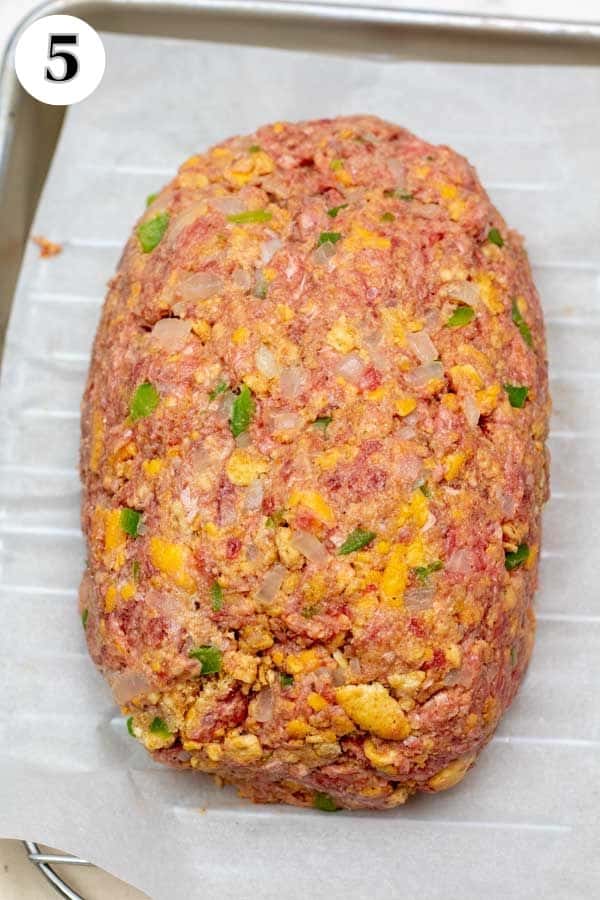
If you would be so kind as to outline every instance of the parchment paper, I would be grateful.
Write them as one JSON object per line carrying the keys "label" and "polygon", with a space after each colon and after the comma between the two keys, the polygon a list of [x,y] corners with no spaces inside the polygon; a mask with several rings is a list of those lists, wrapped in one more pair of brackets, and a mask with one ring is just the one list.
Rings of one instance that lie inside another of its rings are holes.
{"label": "parchment paper", "polygon": [[[62,242],[63,254],[43,261],[32,245],[26,253],[8,337],[0,399],[0,684],[0,833],[34,839],[83,855],[147,891],[156,900],[187,898],[302,898],[326,892],[332,898],[505,900],[509,898],[590,898],[600,891],[599,833],[600,783],[600,605],[597,576],[600,486],[599,439],[600,261],[599,70],[588,68],[493,66],[403,62],[392,57],[353,59],[253,48],[105,36],[108,61],[105,79],[95,95],[69,112],[32,232]],[[161,770],[128,734],[108,691],[87,656],[75,600],[84,554],[78,519],[78,406],[105,284],[146,195],[166,181],[185,157],[234,131],[247,132],[263,122],[368,111],[396,120],[432,140],[448,142],[471,158],[508,221],[525,234],[546,311],[555,409],[552,434],[553,496],[546,513],[537,646],[526,684],[474,771],[458,788],[440,796],[419,798],[392,813],[321,813],[249,805],[203,776]]]}

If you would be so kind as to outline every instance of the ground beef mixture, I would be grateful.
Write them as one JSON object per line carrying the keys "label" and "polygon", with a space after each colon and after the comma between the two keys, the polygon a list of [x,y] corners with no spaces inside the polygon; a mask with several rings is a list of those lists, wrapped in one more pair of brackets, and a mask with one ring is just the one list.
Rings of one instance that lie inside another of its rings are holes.
{"label": "ground beef mixture", "polygon": [[323,808],[393,808],[417,790],[438,791],[458,783],[492,733],[523,677],[532,646],[541,507],[547,495],[546,436],[549,404],[542,314],[520,236],[506,227],[465,158],[372,116],[267,125],[250,136],[234,138],[185,161],[174,180],[149,200],[112,281],[99,327],[83,407],[83,525],[90,552],[79,603],[91,655],[110,683],[132,733],[159,761],[215,774],[257,802],[279,801]]}

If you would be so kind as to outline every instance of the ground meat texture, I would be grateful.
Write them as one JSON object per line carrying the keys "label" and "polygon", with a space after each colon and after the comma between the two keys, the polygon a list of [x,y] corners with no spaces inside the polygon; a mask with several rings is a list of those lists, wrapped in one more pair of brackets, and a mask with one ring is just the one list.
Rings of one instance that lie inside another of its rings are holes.
{"label": "ground meat texture", "polygon": [[379,809],[396,806],[417,790],[442,791],[460,780],[490,737],[521,682],[532,649],[541,506],[547,497],[546,439],[549,404],[542,313],[520,236],[506,226],[466,160],[447,147],[430,145],[401,128],[367,116],[270,125],[192,157],[149,203],[130,238],[106,298],[83,404],[83,524],[90,552],[81,590],[81,611],[91,655],[110,683],[135,737],[163,762],[216,774],[255,801]]}

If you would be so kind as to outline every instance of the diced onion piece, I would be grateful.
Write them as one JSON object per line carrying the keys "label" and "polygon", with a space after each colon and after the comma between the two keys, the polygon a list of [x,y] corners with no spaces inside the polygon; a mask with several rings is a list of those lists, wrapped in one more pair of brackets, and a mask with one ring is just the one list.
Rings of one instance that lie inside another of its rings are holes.
{"label": "diced onion piece", "polygon": [[479,291],[475,283],[463,281],[464,282],[455,282],[449,283],[446,287],[446,294],[452,298],[460,301],[468,305],[475,306],[479,304],[481,299]]}
{"label": "diced onion piece", "polygon": [[410,205],[410,211],[416,216],[422,218],[431,219],[437,217],[440,213],[440,208],[437,204],[431,203],[422,203],[418,201],[413,201]]}
{"label": "diced onion piece", "polygon": [[272,422],[274,430],[290,430],[299,427],[303,421],[301,417],[294,412],[284,411],[282,412],[274,413],[272,416]]}
{"label": "diced onion piece", "polygon": [[257,694],[252,707],[253,717],[258,722],[269,722],[273,719],[274,705],[274,695],[270,687],[265,687]]}
{"label": "diced onion piece", "polygon": [[165,318],[159,320],[154,326],[151,333],[151,339],[163,349],[170,353],[180,350],[185,344],[191,329],[191,323],[177,318]]}
{"label": "diced onion piece", "polygon": [[236,447],[240,448],[244,448],[248,447],[251,443],[251,437],[249,431],[245,431],[236,436],[235,441]]}
{"label": "diced onion piece", "polygon": [[468,668],[467,669],[461,668],[450,670],[450,672],[444,677],[444,685],[450,687],[458,685],[470,686],[472,683],[473,677]]}
{"label": "diced onion piece", "polygon": [[285,269],[285,274],[288,280],[289,280],[295,275],[298,270],[298,264],[296,259],[292,256],[288,256],[288,260],[287,265]]}
{"label": "diced onion piece", "polygon": [[363,339],[363,343],[369,354],[372,363],[382,372],[388,372],[390,368],[390,361],[383,349],[382,338],[381,334],[377,332],[371,332],[364,335]]}
{"label": "diced onion piece", "polygon": [[331,241],[325,241],[316,248],[313,253],[313,261],[318,265],[327,265],[336,252],[336,244]]}
{"label": "diced onion piece", "polygon": [[237,521],[238,515],[234,497],[232,496],[225,496],[219,505],[218,524],[223,527],[228,527]]}
{"label": "diced onion piece", "polygon": [[346,658],[339,649],[332,652],[333,659],[334,659],[338,666],[344,670],[348,669],[348,663]]}
{"label": "diced onion piece", "polygon": [[300,229],[305,233],[310,231],[316,224],[317,221],[314,214],[306,210],[304,210],[300,215],[299,220],[298,220]]}
{"label": "diced onion piece", "polygon": [[428,516],[426,521],[421,530],[422,532],[426,532],[431,529],[436,522],[436,518],[434,514],[428,511]]}
{"label": "diced onion piece", "polygon": [[237,156],[233,164],[235,172],[248,173],[252,171],[254,164],[251,158],[247,156]]}
{"label": "diced onion piece", "polygon": [[518,506],[517,500],[510,494],[504,491],[501,487],[496,487],[496,495],[499,502],[502,513],[505,518],[511,518],[515,513]]}
{"label": "diced onion piece", "polygon": [[335,686],[343,686],[346,682],[346,671],[340,666],[336,666],[332,674],[332,681]]}
{"label": "diced onion piece", "polygon": [[207,471],[211,467],[212,461],[211,457],[203,446],[197,446],[192,450],[189,458],[190,460],[190,464],[193,474],[199,475]]}
{"label": "diced onion piece", "polygon": [[241,268],[239,268],[234,271],[232,278],[235,285],[239,288],[243,290],[249,290],[252,284],[252,278],[250,274]]}
{"label": "diced onion piece", "polygon": [[476,562],[476,556],[473,550],[462,548],[455,551],[448,560],[445,567],[446,571],[456,574],[467,574],[471,572],[475,566]]}
{"label": "diced onion piece", "polygon": [[364,188],[345,188],[338,185],[338,190],[343,196],[345,201],[349,203],[356,202],[360,204],[364,198]]}
{"label": "diced onion piece", "polygon": [[443,377],[444,371],[442,363],[438,361],[434,361],[421,365],[406,375],[407,381],[415,387],[419,388],[423,387],[431,380],[436,380]]}
{"label": "diced onion piece", "polygon": [[395,433],[398,438],[402,440],[411,440],[415,438],[417,433],[415,427],[408,425],[404,425],[399,427]]}
{"label": "diced onion piece", "polygon": [[480,411],[476,401],[472,394],[466,394],[462,400],[462,406],[465,417],[471,427],[476,427],[478,423],[480,415]]}
{"label": "diced onion piece", "polygon": [[261,256],[263,264],[267,264],[271,260],[273,256],[282,246],[282,242],[278,237],[274,237],[269,240],[264,242],[261,246]]}
{"label": "diced onion piece", "polygon": [[[272,195],[277,199],[287,199],[289,196],[289,187],[279,175],[268,175],[261,178],[263,190]],[[291,168],[294,168],[294,163],[292,163]],[[286,167],[279,165],[282,169]]]}
{"label": "diced onion piece", "polygon": [[361,673],[361,665],[360,660],[356,657],[351,657],[348,662],[348,666],[350,671],[354,677],[360,677]]}
{"label": "diced onion piece", "polygon": [[204,202],[199,202],[185,208],[181,213],[171,218],[168,231],[168,239],[173,244],[184,229],[190,225],[204,214],[206,208]]}
{"label": "diced onion piece", "polygon": [[245,211],[246,205],[240,197],[239,195],[230,195],[232,196],[216,197],[212,198],[208,201],[212,207],[225,215],[236,214]]}
{"label": "diced onion piece", "polygon": [[425,327],[426,331],[430,332],[435,331],[438,329],[440,322],[440,311],[437,309],[430,309],[424,317]]}
{"label": "diced onion piece", "polygon": [[185,315],[187,305],[186,301],[180,300],[172,305],[171,310],[174,315],[182,319]]}
{"label": "diced onion piece", "polygon": [[275,564],[266,574],[260,587],[257,594],[259,600],[269,602],[274,599],[282,584],[287,571],[281,564]]}
{"label": "diced onion piece", "polygon": [[402,481],[412,484],[422,475],[422,459],[418,456],[413,454],[397,453],[393,463],[393,471],[400,477]]}
{"label": "diced onion piece", "polygon": [[324,546],[321,541],[309,532],[303,531],[297,531],[293,533],[291,541],[293,547],[305,556],[309,560],[317,564],[324,564],[328,559],[328,554]]}
{"label": "diced onion piece", "polygon": [[257,560],[261,556],[261,552],[259,548],[254,543],[250,543],[246,549],[246,556],[249,561],[253,561]]}
{"label": "diced onion piece", "polygon": [[428,363],[437,359],[439,354],[429,335],[426,331],[421,331],[408,334],[406,339],[409,346],[413,352],[419,359],[423,363]]}
{"label": "diced onion piece", "polygon": [[280,376],[280,385],[282,396],[287,399],[295,399],[301,394],[305,378],[305,372],[303,368],[299,366],[291,366],[283,369]]}
{"label": "diced onion piece", "polygon": [[423,587],[416,587],[407,591],[404,596],[404,601],[406,609],[411,612],[421,611],[432,607],[435,596],[435,590],[430,587],[427,586]]}
{"label": "diced onion piece", "polygon": [[403,187],[405,182],[405,166],[399,159],[391,158],[386,161],[387,167],[396,181],[397,187]]}
{"label": "diced onion piece", "polygon": [[123,705],[129,702],[133,698],[151,691],[152,687],[145,676],[137,673],[124,670],[126,671],[115,673],[109,680],[114,698],[119,705]]}
{"label": "diced onion piece", "polygon": [[349,381],[355,384],[359,382],[365,367],[363,360],[356,354],[351,353],[344,356],[337,368],[337,372]]}
{"label": "diced onion piece", "polygon": [[262,343],[258,348],[255,354],[255,359],[257,367],[260,373],[267,377],[271,378],[275,377],[279,374],[280,368],[271,350]]}
{"label": "diced onion piece", "polygon": [[206,299],[221,291],[224,285],[223,279],[214,273],[210,272],[199,272],[193,274],[180,283],[178,290],[180,295],[185,302],[194,302]]}
{"label": "diced onion piece", "polygon": [[[192,521],[195,517],[198,511],[198,498],[194,495],[189,486],[183,489],[180,493],[180,501],[185,511],[187,520]],[[138,525],[137,535],[141,533]]]}
{"label": "diced onion piece", "polygon": [[222,398],[220,402],[220,411],[223,416],[230,419],[232,413],[235,396],[231,391],[227,390],[222,394]]}

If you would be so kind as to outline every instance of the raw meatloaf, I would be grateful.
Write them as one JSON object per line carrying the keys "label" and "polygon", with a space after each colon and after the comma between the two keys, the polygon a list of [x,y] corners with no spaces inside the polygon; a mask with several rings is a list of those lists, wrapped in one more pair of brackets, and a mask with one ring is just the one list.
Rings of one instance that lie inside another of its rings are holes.
{"label": "raw meatloaf", "polygon": [[507,228],[464,157],[372,116],[269,125],[188,159],[170,184],[152,198],[130,239],[105,304],[83,404],[83,523],[90,555],[81,590],[81,610],[91,655],[111,685],[132,734],[162,763],[213,773],[256,801],[279,801],[322,808],[392,808],[417,790],[440,791],[460,781],[516,693],[532,650],[541,507],[547,495],[546,433],[549,403],[541,309],[520,236]]}

